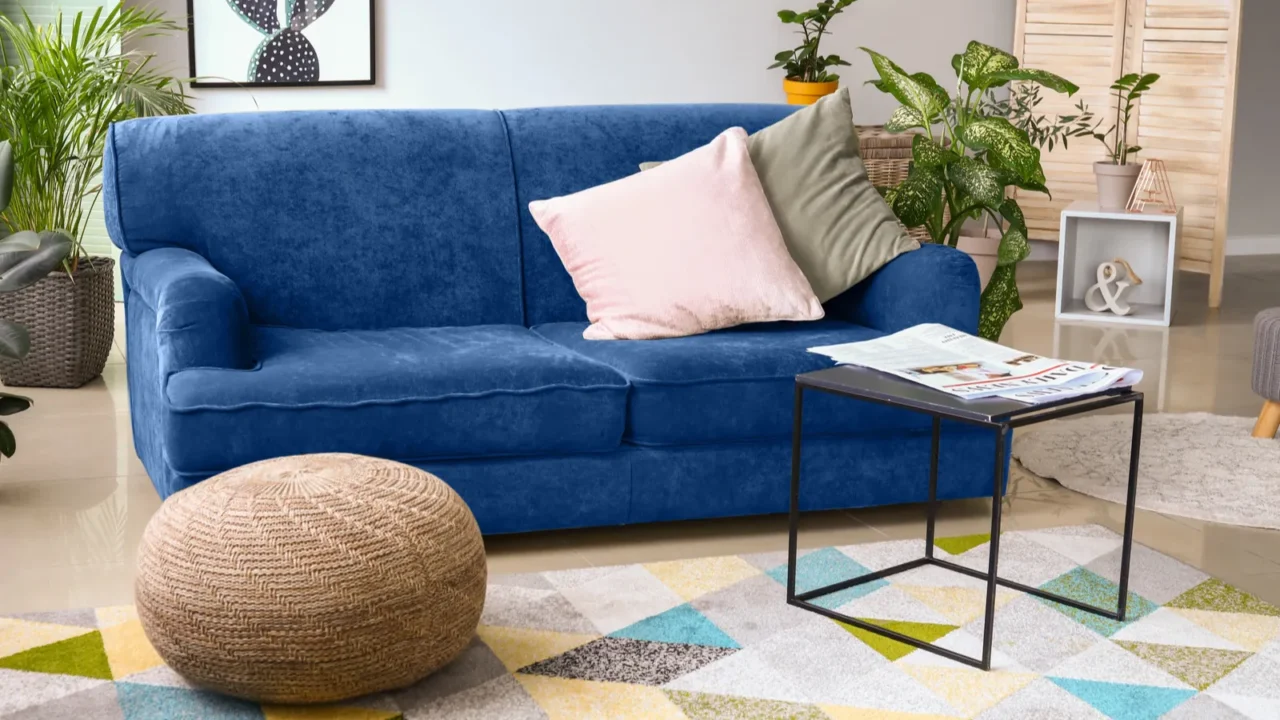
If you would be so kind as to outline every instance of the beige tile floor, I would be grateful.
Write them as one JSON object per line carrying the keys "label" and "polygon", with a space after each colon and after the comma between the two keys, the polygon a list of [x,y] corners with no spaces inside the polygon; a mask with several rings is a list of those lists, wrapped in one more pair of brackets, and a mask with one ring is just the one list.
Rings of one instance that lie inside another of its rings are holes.
{"label": "beige tile floor", "polygon": [[[0,463],[0,614],[130,603],[134,554],[138,538],[159,501],[132,449],[122,334],[103,378],[78,391],[32,390],[36,408],[9,419],[20,443],[16,458]],[[1209,411],[1222,414],[1253,415],[1260,404],[1249,390],[1252,345],[1251,322],[1256,310],[1280,303],[1280,257],[1232,262],[1223,309],[1210,312],[1204,304],[1208,284],[1203,276],[1185,276],[1175,327],[1168,330],[1107,329],[1101,326],[1055,325],[1052,318],[1053,265],[1027,263],[1020,272],[1027,309],[1012,319],[1005,342],[1028,350],[1143,367],[1149,412]],[[782,516],[497,537],[489,540],[490,567],[495,574],[784,549],[786,525]],[[1274,602],[1280,602],[1280,532],[1226,526],[1140,511],[1137,522],[1137,540]],[[1094,522],[1119,530],[1123,516],[1120,507],[1077,494],[1015,468],[1011,495],[1005,500],[1005,528],[1028,528]],[[923,536],[923,509],[916,505],[806,515],[801,543],[808,547]],[[939,529],[942,534],[977,533],[988,528],[989,501],[973,500],[945,504]]]}

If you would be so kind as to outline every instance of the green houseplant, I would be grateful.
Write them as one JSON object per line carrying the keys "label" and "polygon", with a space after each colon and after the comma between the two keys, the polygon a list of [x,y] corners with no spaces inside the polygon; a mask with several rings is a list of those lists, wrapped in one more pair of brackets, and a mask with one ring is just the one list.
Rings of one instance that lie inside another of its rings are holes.
{"label": "green houseplant", "polygon": [[0,139],[10,142],[15,166],[11,203],[0,215],[0,231],[29,239],[60,231],[73,243],[60,272],[48,273],[22,292],[0,295],[0,316],[21,319],[31,333],[31,353],[25,360],[0,359],[0,379],[11,385],[76,387],[101,374],[114,334],[113,260],[90,257],[83,245],[86,222],[99,198],[104,148],[111,123],[138,117],[189,113],[191,108],[181,82],[151,68],[152,56],[126,48],[137,38],[179,31],[180,27],[156,11],[118,5],[78,13],[67,23],[60,15],[49,25],[37,25],[25,12],[21,20],[0,17]]}
{"label": "green houseplant", "polygon": [[988,91],[1014,82],[1033,83],[1071,96],[1079,87],[1047,71],[1020,67],[1017,58],[1001,50],[971,41],[964,52],[953,57],[952,64],[957,76],[954,96],[925,73],[909,74],[884,55],[865,48],[880,78],[871,83],[902,103],[885,126],[891,133],[923,129],[913,140],[913,166],[906,180],[885,192],[886,200],[907,228],[924,227],[934,242],[957,247],[966,221],[983,217],[994,224],[999,233],[997,263],[989,283],[982,292],[979,331],[984,338],[997,340],[1009,318],[1022,307],[1016,283],[1016,265],[1030,254],[1027,225],[1017,201],[1007,196],[1010,187],[1048,194],[1038,148],[1031,142],[1027,132],[1014,126],[1006,117],[984,113],[983,97]]}
{"label": "green houseplant", "polygon": [[[72,240],[63,233],[54,232],[39,234],[27,231],[0,237],[0,292],[14,292],[35,283],[60,265],[72,250]],[[21,361],[30,350],[30,338],[26,328],[17,323],[0,318],[0,357]],[[4,211],[10,202],[14,180],[14,168],[12,148],[9,142],[0,140],[0,212]],[[25,411],[33,404],[30,398],[0,391],[0,418]],[[16,450],[16,438],[6,422],[0,420],[0,456],[12,457]]]}
{"label": "green houseplant", "polygon": [[1117,210],[1125,208],[1141,171],[1141,165],[1130,162],[1130,157],[1140,151],[1142,147],[1129,144],[1129,128],[1139,99],[1159,80],[1160,75],[1152,73],[1144,74],[1130,73],[1119,78],[1110,87],[1116,103],[1116,117],[1111,127],[1104,132],[1093,131],[1092,135],[1103,145],[1107,152],[1107,159],[1095,163],[1094,168],[1098,188],[1099,206],[1107,210]]}
{"label": "green houseplant", "polygon": [[812,104],[822,97],[837,91],[839,77],[829,69],[850,64],[838,55],[821,55],[820,48],[823,37],[828,34],[827,28],[831,21],[857,0],[823,0],[813,9],[802,12],[782,10],[777,15],[784,24],[800,26],[796,32],[802,36],[804,42],[794,49],[778,52],[770,69],[784,68],[785,72],[784,89],[791,104]]}

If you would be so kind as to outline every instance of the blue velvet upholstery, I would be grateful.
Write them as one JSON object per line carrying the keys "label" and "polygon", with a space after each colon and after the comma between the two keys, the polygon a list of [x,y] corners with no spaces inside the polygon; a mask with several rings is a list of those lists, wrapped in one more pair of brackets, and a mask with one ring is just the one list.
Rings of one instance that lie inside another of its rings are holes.
{"label": "blue velvet upholstery", "polygon": [[253,330],[260,367],[251,372],[201,368],[170,376],[166,398],[173,411],[165,435],[170,465],[185,472],[218,469],[280,455],[330,451],[352,452],[409,461],[423,458],[596,452],[616,449],[622,436],[627,393],[626,381],[610,368],[548,342],[521,326],[476,326],[355,331],[328,331],[257,327]]}
{"label": "blue velvet upholstery", "polygon": [[[635,172],[638,162],[677,156],[736,124],[755,131],[794,111],[786,106],[566,107],[515,111],[377,111],[222,115],[130,121],[112,127],[104,163],[104,202],[109,232],[122,253],[134,446],[162,497],[247,461],[300,452],[352,451],[408,462],[438,473],[466,499],[487,534],[785,511],[794,374],[826,366],[807,346],[873,337],[924,321],[975,330],[979,287],[972,261],[952,249],[931,246],[902,256],[828,305],[826,321],[752,326],[691,338],[641,342],[584,342],[585,309],[549,243],[527,214],[527,201],[579,190]],[[805,508],[863,507],[923,499],[928,465],[927,418],[813,393],[806,404]],[[993,462],[990,431],[947,425],[939,490],[945,498],[989,495]]]}
{"label": "blue velvet upholstery", "polygon": [[899,256],[863,282],[828,302],[825,307],[828,317],[836,317],[890,334],[923,323],[939,323],[973,334],[977,333],[979,313],[980,285],[976,265],[968,255],[945,246],[926,244],[919,249]]}
{"label": "blue velvet upholstery", "polygon": [[238,287],[225,276],[213,269],[203,257],[188,250],[177,248],[162,248],[138,256],[122,255],[122,271],[140,302],[144,303],[155,315],[155,328],[160,376],[164,377],[181,370],[198,367],[213,367],[231,369],[247,369],[253,366],[246,306]]}
{"label": "blue velvet upholstery", "polygon": [[134,255],[160,247],[181,247],[198,253],[241,288],[253,323],[317,329],[355,329],[522,323],[519,237],[510,155],[501,116],[493,111],[333,111],[222,114],[136,120],[113,126],[106,149],[103,202],[109,232],[115,244]]}
{"label": "blue velvet upholstery", "polygon": [[[535,326],[534,331],[554,342],[618,370],[631,386],[627,415],[626,442],[647,446],[682,445],[790,437],[795,375],[831,366],[828,359],[805,351],[810,347],[871,339],[884,333],[833,319],[814,322],[749,325],[691,337],[641,341],[591,341],[581,338],[587,323],[559,323]],[[807,408],[807,430],[814,434],[849,434],[905,428],[929,428],[928,417],[885,406],[856,404],[830,395],[814,394]]]}

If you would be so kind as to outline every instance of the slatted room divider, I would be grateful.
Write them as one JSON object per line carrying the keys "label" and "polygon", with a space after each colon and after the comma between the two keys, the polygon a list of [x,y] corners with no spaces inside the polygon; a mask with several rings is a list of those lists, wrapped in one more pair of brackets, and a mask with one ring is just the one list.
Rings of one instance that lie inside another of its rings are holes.
{"label": "slatted room divider", "polygon": [[[1242,0],[1018,0],[1015,33],[1015,52],[1026,65],[1052,70],[1078,83],[1082,89],[1073,100],[1047,92],[1042,111],[1067,114],[1081,97],[1110,125],[1115,109],[1108,101],[1108,84],[1126,72],[1158,72],[1162,79],[1143,100],[1129,140],[1145,148],[1140,157],[1164,159],[1178,200],[1186,209],[1180,268],[1210,274],[1209,306],[1221,304],[1229,195]],[[1067,149],[1057,148],[1043,158],[1053,200],[1037,196],[1020,198],[1033,239],[1058,240],[1059,212],[1073,200],[1097,198],[1091,165],[1105,154],[1097,142],[1080,137]]]}

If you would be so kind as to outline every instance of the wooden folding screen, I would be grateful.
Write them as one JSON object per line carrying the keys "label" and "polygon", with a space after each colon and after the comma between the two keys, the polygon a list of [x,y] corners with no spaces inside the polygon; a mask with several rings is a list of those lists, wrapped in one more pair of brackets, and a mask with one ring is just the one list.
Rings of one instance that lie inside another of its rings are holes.
{"label": "wooden folding screen", "polygon": [[[1210,274],[1210,306],[1217,307],[1221,302],[1232,149],[1241,0],[1018,0],[1014,50],[1025,65],[1047,69],[1069,78],[1083,89],[1072,99],[1046,92],[1042,111],[1065,114],[1081,98],[1109,125],[1115,111],[1106,89],[1114,79],[1127,72],[1157,72],[1162,78],[1142,102],[1129,139],[1145,148],[1140,157],[1160,158],[1167,163],[1178,202],[1186,207],[1180,268]],[[1043,158],[1053,199],[1020,196],[1034,239],[1057,240],[1060,210],[1074,200],[1097,198],[1091,164],[1105,155],[1098,142],[1079,137],[1068,149],[1057,149]]]}

